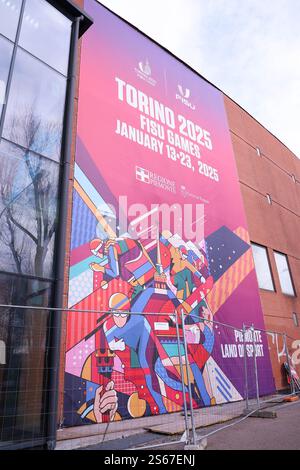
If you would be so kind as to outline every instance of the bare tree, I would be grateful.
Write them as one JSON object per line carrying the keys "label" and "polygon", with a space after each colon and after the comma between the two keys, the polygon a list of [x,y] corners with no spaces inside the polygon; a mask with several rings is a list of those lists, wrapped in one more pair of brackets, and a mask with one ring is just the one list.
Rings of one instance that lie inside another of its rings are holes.
{"label": "bare tree", "polygon": [[40,278],[45,276],[44,269],[45,260],[54,236],[57,222],[56,218],[57,196],[57,170],[51,171],[54,164],[31,152],[30,149],[35,149],[36,152],[42,153],[53,144],[60,134],[57,124],[50,121],[44,123],[41,118],[35,115],[32,107],[13,117],[10,124],[11,133],[9,138],[14,142],[21,143],[23,148],[18,148],[18,154],[14,162],[8,161],[1,165],[5,168],[2,172],[0,193],[2,205],[0,212],[0,222],[1,226],[0,237],[1,242],[9,248],[17,272],[20,273],[29,271]]}

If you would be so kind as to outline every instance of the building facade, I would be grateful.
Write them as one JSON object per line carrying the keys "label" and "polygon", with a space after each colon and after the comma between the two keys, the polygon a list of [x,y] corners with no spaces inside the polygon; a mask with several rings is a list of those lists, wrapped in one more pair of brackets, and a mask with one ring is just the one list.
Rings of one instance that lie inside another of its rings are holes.
{"label": "building facade", "polygon": [[[266,329],[275,332],[285,332],[289,335],[288,342],[289,349],[298,363],[299,357],[298,349],[300,332],[299,327],[299,292],[300,258],[298,238],[300,227],[300,177],[300,160],[291,151],[244,110],[226,96],[224,96],[239,177],[240,185],[246,212],[251,241],[254,245],[256,266],[260,290],[260,296],[264,314]],[[277,389],[285,388],[286,384],[284,375],[278,366],[283,348],[282,340],[276,347],[274,338],[274,345],[271,349],[273,368]]]}
{"label": "building facade", "polygon": [[[1,279],[0,302],[1,306],[0,339],[5,345],[5,357],[0,367],[0,428],[1,444],[5,447],[55,446],[57,426],[64,426],[65,372],[65,355],[68,338],[68,314],[45,310],[46,307],[69,308],[70,249],[72,240],[72,212],[77,129],[77,120],[80,74],[81,37],[92,24],[93,19],[84,10],[84,1],[14,0],[10,2],[0,1],[0,82],[4,100],[0,104],[0,166],[1,189],[0,212],[0,275]],[[252,245],[266,330],[274,331],[270,351],[276,389],[287,388],[286,379],[281,369],[283,344],[278,344],[276,332],[289,334],[288,345],[296,360],[300,342],[299,327],[300,306],[298,296],[300,273],[300,252],[297,234],[300,233],[300,162],[286,147],[232,100],[224,95],[224,101],[238,174],[239,182]]]}

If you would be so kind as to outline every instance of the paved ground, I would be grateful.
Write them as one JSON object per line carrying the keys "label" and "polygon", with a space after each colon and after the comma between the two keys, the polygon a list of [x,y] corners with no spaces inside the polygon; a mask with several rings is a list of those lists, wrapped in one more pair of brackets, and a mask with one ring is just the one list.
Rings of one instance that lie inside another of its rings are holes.
{"label": "paved ground", "polygon": [[282,405],[271,408],[277,412],[277,419],[250,418],[240,423],[225,430],[208,437],[208,450],[300,450],[300,401]]}
{"label": "paved ground", "polygon": [[[239,423],[229,427],[228,426],[237,421],[237,419],[224,424],[227,427],[212,435],[208,436],[208,445],[207,450],[287,450],[300,450],[300,401],[297,402],[281,404],[268,408],[277,412],[277,418],[273,419],[255,418],[248,418]],[[178,436],[174,437],[163,436],[155,433],[144,432],[137,435],[126,437],[122,439],[113,440],[96,445],[83,448],[81,450],[121,450],[138,448],[142,446],[147,446],[151,449],[182,450],[185,443],[174,443],[173,440],[178,440]],[[197,430],[198,434],[205,435],[221,428],[217,425]],[[163,442],[168,444],[162,447],[155,447]]]}

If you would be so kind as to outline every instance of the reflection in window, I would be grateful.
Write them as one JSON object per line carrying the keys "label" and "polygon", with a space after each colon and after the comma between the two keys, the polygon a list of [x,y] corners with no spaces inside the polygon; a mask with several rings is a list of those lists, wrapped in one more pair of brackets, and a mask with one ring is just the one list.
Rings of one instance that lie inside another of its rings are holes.
{"label": "reflection in window", "polygon": [[287,256],[281,253],[275,252],[274,251],[275,260],[279,277],[282,292],[285,294],[295,296],[295,294],[292,282],[291,275],[288,264],[287,257]]}
{"label": "reflection in window", "polygon": [[0,33],[7,37],[13,41],[15,40],[17,29],[20,13],[22,2],[22,0],[0,0]]}
{"label": "reflection in window", "polygon": [[274,286],[271,273],[268,257],[267,250],[265,247],[252,243],[252,248],[257,278],[259,287],[267,290],[274,291]]}
{"label": "reflection in window", "polygon": [[3,140],[0,147],[0,270],[51,278],[53,274],[53,257],[54,243],[57,220],[57,195],[59,168],[58,164],[23,150]]}
{"label": "reflection in window", "polygon": [[44,423],[43,418],[44,394],[45,384],[43,374],[46,357],[47,343],[49,335],[49,321],[50,313],[46,310],[21,309],[9,307],[10,304],[26,306],[43,306],[49,304],[52,288],[51,283],[4,274],[0,274],[0,303],[8,305],[8,307],[0,307],[0,337],[6,346],[6,363],[0,367],[0,441],[22,440],[43,434]]}
{"label": "reflection in window", "polygon": [[10,140],[34,151],[54,159],[59,160],[60,156],[63,121],[66,87],[66,79],[45,65],[41,63],[20,49],[17,54],[7,107],[3,136]]}
{"label": "reflection in window", "polygon": [[26,2],[22,25],[19,45],[27,50],[62,73],[67,75],[71,32],[71,21],[44,0],[31,0]]}
{"label": "reflection in window", "polygon": [[[13,45],[8,41],[0,36],[0,118],[5,98],[6,86],[9,70],[12,54],[13,49]],[[1,6],[1,0],[0,1]]]}

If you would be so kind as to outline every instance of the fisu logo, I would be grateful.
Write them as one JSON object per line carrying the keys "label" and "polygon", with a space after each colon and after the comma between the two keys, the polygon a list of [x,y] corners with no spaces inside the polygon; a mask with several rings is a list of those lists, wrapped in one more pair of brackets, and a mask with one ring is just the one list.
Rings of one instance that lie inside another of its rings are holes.
{"label": "fisu logo", "polygon": [[187,88],[184,89],[181,85],[178,84],[178,89],[180,93],[183,98],[188,99],[190,96],[190,90]]}
{"label": "fisu logo", "polygon": [[176,94],[176,100],[178,100],[180,101],[186,106],[193,110],[197,109],[196,108],[189,100],[191,93],[190,89],[186,88],[185,88],[181,85],[179,84],[177,85],[179,93]]}

